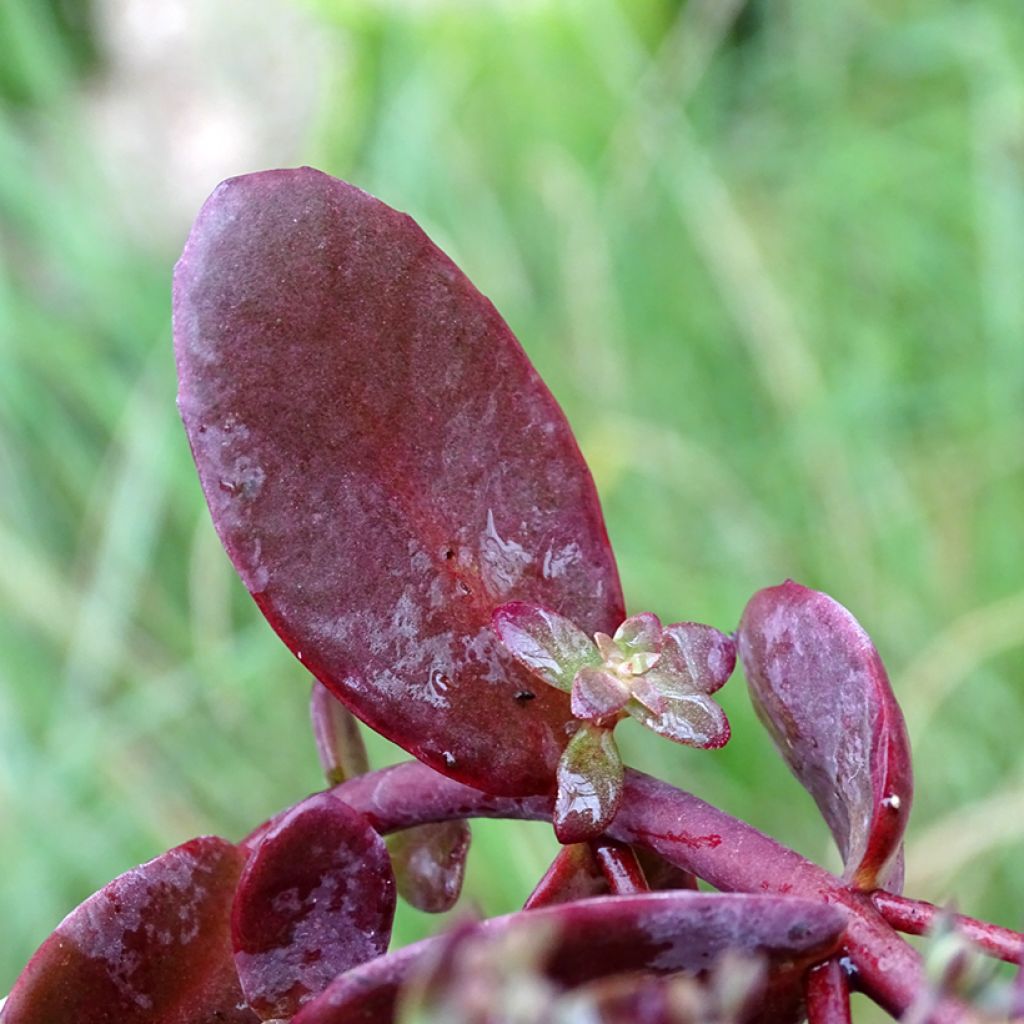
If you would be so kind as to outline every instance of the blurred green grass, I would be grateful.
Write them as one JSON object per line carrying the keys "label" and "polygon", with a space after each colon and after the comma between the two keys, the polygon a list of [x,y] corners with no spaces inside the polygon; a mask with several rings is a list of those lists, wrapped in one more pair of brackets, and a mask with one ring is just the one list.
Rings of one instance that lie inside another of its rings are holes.
{"label": "blurred green grass", "polygon": [[[503,312],[568,414],[595,474],[631,608],[732,628],[751,592],[789,575],[840,598],[874,635],[908,714],[919,788],[909,839],[909,889],[1019,928],[1024,920],[1024,544],[1024,11],[1017,0],[866,2],[862,0],[404,3],[268,0],[233,43],[273,91],[298,75],[295,106],[280,101],[275,120],[245,96],[248,77],[208,52],[221,4],[167,4],[198,27],[164,55],[202,98],[229,96],[230,128],[242,139],[260,136],[264,164],[313,163],[412,213]],[[148,11],[147,0],[93,5],[4,0],[0,13],[0,920],[0,992],[67,909],[117,873],[201,831],[233,835],[320,785],[306,719],[304,675],[263,624],[213,537],[175,410],[167,286],[190,214],[219,178],[246,171],[229,145],[194,167],[177,159],[195,140],[158,89],[135,96],[135,118],[99,118],[96,97],[126,88],[106,37]],[[723,752],[696,753],[624,734],[629,762],[690,788],[828,864],[836,863],[823,825],[760,731],[738,678],[723,694],[736,737]],[[540,827],[487,823],[479,826],[466,899],[491,914],[517,906],[553,851]],[[397,932],[403,943],[437,924],[406,911]],[[131,132],[138,164],[110,149]],[[281,49],[272,68],[258,62],[269,45]],[[375,743],[378,764],[397,755]]]}

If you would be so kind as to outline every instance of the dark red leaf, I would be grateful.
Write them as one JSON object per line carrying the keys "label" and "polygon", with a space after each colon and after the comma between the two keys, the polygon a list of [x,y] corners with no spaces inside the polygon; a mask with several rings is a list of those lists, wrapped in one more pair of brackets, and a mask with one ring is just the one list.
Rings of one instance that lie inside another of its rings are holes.
{"label": "dark red leaf", "polygon": [[541,686],[502,648],[490,625],[493,610],[514,599],[559,609],[589,633],[614,628],[624,616],[621,594],[594,487],[565,418],[498,313],[411,219],[347,184],[308,168],[265,172],[227,181],[207,200],[176,270],[174,322],[181,410],[214,522],[235,566],[273,627],[314,674],[364,721],[438,770],[471,784],[510,795],[550,791],[570,715],[566,695]]}
{"label": "dark red leaf", "polygon": [[834,835],[845,862],[845,877],[864,889],[885,883],[899,862],[900,846],[912,800],[911,754],[903,717],[879,656],[868,636],[849,611],[828,596],[789,581],[755,594],[745,609],[739,631],[739,650],[754,705],[793,772],[813,796]]}
{"label": "dark red leaf", "polygon": [[525,903],[523,909],[530,910],[542,907],[571,902],[594,896],[607,894],[610,890],[606,877],[589,843],[579,843],[563,846]]}
{"label": "dark red leaf", "polygon": [[[845,928],[846,915],[837,907],[789,897],[674,892],[599,898],[533,910],[483,922],[475,927],[475,942],[487,941],[519,929],[535,929],[538,941],[551,943],[544,971],[554,982],[571,987],[614,974],[643,970],[661,973],[706,971],[726,951],[764,955],[770,962],[805,965],[825,958],[836,949]],[[321,997],[304,1008],[292,1024],[385,1024],[394,1019],[395,997],[425,955],[435,952],[443,938],[426,941],[366,964],[338,978]]]}
{"label": "dark red leaf", "polygon": [[40,948],[19,978],[3,1010],[3,1024],[206,1024],[213,1020],[236,1024],[249,1024],[259,1019],[246,1007],[232,958],[229,928],[231,901],[246,858],[240,849],[217,837],[201,837],[176,848],[118,877],[75,909]]}
{"label": "dark red leaf", "polygon": [[687,674],[696,688],[707,694],[713,693],[722,687],[732,674],[736,660],[736,645],[733,639],[710,626],[692,622],[682,622],[664,627],[665,663],[678,671]]}
{"label": "dark red leaf", "polygon": [[417,826],[388,836],[387,843],[399,893],[411,906],[428,913],[441,913],[451,909],[458,900],[462,887],[471,839],[470,824],[463,819]]}
{"label": "dark red leaf", "polygon": [[263,837],[240,878],[232,916],[232,935],[238,972],[249,1004],[265,1019],[290,1016],[342,972],[379,955],[388,947],[396,900],[395,883],[384,842],[361,815],[331,795],[324,793],[311,797],[292,810]]}
{"label": "dark red leaf", "polygon": [[730,737],[730,725],[723,709],[705,694],[680,692],[673,684],[673,679],[657,667],[637,680],[634,689],[636,698],[627,704],[628,713],[647,728],[675,742],[704,749],[715,749],[724,746]]}

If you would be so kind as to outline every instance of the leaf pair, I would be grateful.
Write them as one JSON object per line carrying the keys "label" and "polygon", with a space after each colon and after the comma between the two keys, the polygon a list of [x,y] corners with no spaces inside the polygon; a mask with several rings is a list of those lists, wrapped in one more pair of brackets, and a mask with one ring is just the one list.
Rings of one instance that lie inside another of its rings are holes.
{"label": "leaf pair", "polygon": [[613,818],[621,801],[623,765],[611,733],[618,721],[628,715],[656,733],[680,743],[703,748],[721,747],[729,738],[729,726],[723,710],[709,697],[730,677],[736,659],[733,640],[709,626],[682,622],[664,627],[652,612],[626,618],[613,636],[598,632],[592,640],[569,619],[548,609],[513,601],[494,612],[493,628],[514,658],[548,686],[570,694],[573,714],[580,721],[559,762],[554,823],[560,841],[572,844],[601,833]]}
{"label": "leaf pair", "polygon": [[844,861],[846,879],[863,890],[885,885],[898,891],[902,886],[902,838],[909,815],[913,790],[910,748],[904,720],[879,656],[866,632],[845,608],[828,596],[790,581],[758,592],[748,603],[738,631],[738,648],[755,708],[794,774],[812,794],[838,845]]}
{"label": "leaf pair", "polygon": [[395,885],[385,844],[362,816],[329,794],[319,794],[294,807],[263,835],[252,852],[213,836],[196,839],[120,876],[74,910],[45,942],[19,977],[2,1012],[3,1024],[54,1024],[57,1020],[88,1024],[203,1024],[213,1020],[243,1024],[291,1016],[341,972],[377,956],[387,949],[395,906]]}

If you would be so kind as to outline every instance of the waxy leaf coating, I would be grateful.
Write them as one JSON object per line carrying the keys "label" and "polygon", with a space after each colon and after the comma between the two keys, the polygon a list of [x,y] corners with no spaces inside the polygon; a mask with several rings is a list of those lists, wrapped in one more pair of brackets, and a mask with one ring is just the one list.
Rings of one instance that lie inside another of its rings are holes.
{"label": "waxy leaf coating", "polygon": [[899,862],[900,846],[912,800],[911,756],[905,725],[882,662],[869,637],[847,609],[827,595],[790,582],[758,592],[747,605],[739,629],[739,650],[756,710],[795,775],[813,796],[827,822],[844,858],[845,877],[864,889],[885,883]]}
{"label": "waxy leaf coating", "polygon": [[[665,973],[706,971],[727,951],[763,955],[771,962],[808,964],[824,958],[836,949],[845,928],[846,914],[835,906],[789,897],[673,892],[598,898],[522,912],[475,925],[476,942],[484,942],[518,929],[535,929],[541,941],[551,943],[543,970],[552,981],[571,987],[614,974],[635,971]],[[396,995],[421,962],[445,941],[443,937],[424,941],[361,966],[338,978],[317,1000],[305,1006],[292,1024],[387,1024],[394,1019]]]}
{"label": "waxy leaf coating", "polygon": [[241,577],[275,630],[310,670],[362,720],[441,772],[491,791],[515,795],[549,791],[571,718],[566,696],[537,684],[502,647],[490,624],[494,609],[516,599],[559,609],[589,633],[614,628],[624,616],[619,584],[594,487],[565,418],[498,313],[412,220],[352,186],[305,167],[227,180],[212,194],[197,219],[174,277],[174,326],[181,412],[216,528]]}
{"label": "waxy leaf coating", "polygon": [[232,958],[229,926],[232,898],[246,858],[239,848],[217,837],[201,837],[169,851],[159,857],[116,878],[72,912],[41,947],[20,976],[2,1011],[2,1024],[198,1024],[216,1021],[231,1024],[252,1024],[259,1019],[246,1007]]}
{"label": "waxy leaf coating", "polygon": [[290,1017],[340,973],[373,958],[387,950],[396,901],[394,880],[385,844],[364,817],[330,794],[322,793],[303,801],[262,837],[241,877],[232,914],[232,936],[236,966],[248,1003],[265,1019]]}

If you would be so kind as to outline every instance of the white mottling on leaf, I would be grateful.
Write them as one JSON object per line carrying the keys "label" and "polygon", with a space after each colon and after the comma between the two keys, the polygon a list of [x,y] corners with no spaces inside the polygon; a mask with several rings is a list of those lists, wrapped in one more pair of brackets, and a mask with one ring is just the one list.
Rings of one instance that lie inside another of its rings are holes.
{"label": "white mottling on leaf", "polygon": [[546,551],[543,559],[542,572],[545,579],[558,579],[563,577],[571,567],[581,560],[582,553],[578,545],[573,541],[555,551],[550,545]]}
{"label": "white mottling on leaf", "polygon": [[489,596],[496,599],[505,597],[519,581],[528,565],[533,561],[531,555],[516,541],[502,538],[496,527],[493,510],[488,509],[486,527],[480,539],[480,562],[481,574]]}

